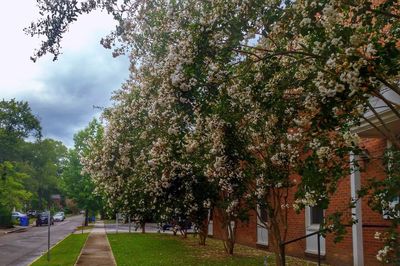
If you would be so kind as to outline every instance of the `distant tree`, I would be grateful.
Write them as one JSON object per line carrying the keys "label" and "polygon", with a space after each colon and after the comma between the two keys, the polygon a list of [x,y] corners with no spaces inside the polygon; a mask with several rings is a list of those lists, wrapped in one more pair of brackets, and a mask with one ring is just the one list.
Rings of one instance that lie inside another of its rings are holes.
{"label": "distant tree", "polygon": [[39,120],[33,115],[30,107],[27,102],[19,101],[14,100],[16,99],[12,99],[8,101],[4,100],[0,101],[0,128],[6,131],[7,133],[15,135],[15,136],[25,138],[31,135],[38,137],[41,136],[41,128]]}
{"label": "distant tree", "polygon": [[67,153],[67,149],[62,142],[51,139],[46,139],[33,143],[28,143],[26,149],[26,153],[29,153],[26,163],[28,163],[31,171],[27,170],[33,179],[27,181],[31,186],[30,190],[32,190],[37,196],[34,206],[40,209],[43,209],[48,207],[50,203],[50,198],[52,194],[60,194],[61,192],[60,186],[61,180],[62,166]]}
{"label": "distant tree", "polygon": [[62,142],[51,139],[42,139],[40,122],[37,117],[33,115],[28,103],[13,99],[8,101],[4,100],[0,101],[0,173],[1,177],[0,184],[0,216],[9,217],[11,211],[14,207],[20,210],[26,204],[32,208],[43,209],[48,207],[51,202],[50,198],[52,194],[60,194],[60,182],[61,166],[65,158],[67,150]]}
{"label": "distant tree", "polygon": [[89,211],[93,213],[102,210],[102,197],[95,192],[95,186],[90,175],[82,174],[82,166],[79,158],[88,152],[88,143],[92,140],[101,138],[103,133],[102,125],[95,119],[93,119],[86,128],[74,135],[74,149],[70,149],[68,152],[62,174],[62,187],[67,196],[75,201],[80,209],[84,209],[86,218],[84,223],[87,224],[88,222]]}
{"label": "distant tree", "polygon": [[32,113],[30,108],[27,102],[17,101],[13,99],[8,101],[4,100],[0,101],[0,225],[9,225],[10,221],[10,213],[13,207],[20,208],[30,199],[33,194],[26,188],[25,183],[30,177],[22,168],[30,168],[23,165],[22,161],[24,156],[25,139],[30,136],[37,138],[41,137],[41,129],[39,121]]}
{"label": "distant tree", "polygon": [[24,181],[30,177],[27,174],[17,171],[12,163],[7,161],[8,162],[0,163],[0,215],[0,226],[9,224],[11,218],[9,214],[13,207],[20,209],[23,207],[23,203],[28,201],[32,195],[32,193],[26,190],[24,186]]}
{"label": "distant tree", "polygon": [[37,138],[41,138],[41,128],[40,123],[37,117],[33,115],[30,107],[27,102],[17,101],[14,98],[8,101],[4,100],[0,101],[0,163],[6,160],[10,161],[14,161],[20,158],[21,153],[18,151],[21,146],[24,139],[31,136]]}

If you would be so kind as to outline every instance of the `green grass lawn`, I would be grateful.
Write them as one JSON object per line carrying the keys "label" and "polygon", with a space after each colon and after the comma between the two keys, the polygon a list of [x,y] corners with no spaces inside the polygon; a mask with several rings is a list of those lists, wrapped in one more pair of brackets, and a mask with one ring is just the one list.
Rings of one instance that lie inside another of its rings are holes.
{"label": "green grass lawn", "polygon": [[[240,245],[235,245],[235,255],[231,256],[224,254],[222,241],[214,239],[207,239],[207,246],[201,246],[197,245],[198,239],[190,235],[187,239],[183,239],[179,236],[174,236],[162,234],[129,234],[109,234],[108,237],[110,243],[118,266],[129,265],[186,265],[217,265],[264,265],[264,260],[267,255],[268,261],[268,265],[274,265],[273,260],[273,255],[264,251]],[[315,264],[300,260],[287,257],[287,261],[292,265],[315,265]]]}
{"label": "green grass lawn", "polygon": [[89,234],[72,234],[67,237],[61,242],[56,246],[51,249],[50,254],[50,262],[47,262],[47,252],[38,260],[31,264],[33,266],[49,265],[66,266],[70,266],[74,265],[87,238]]}

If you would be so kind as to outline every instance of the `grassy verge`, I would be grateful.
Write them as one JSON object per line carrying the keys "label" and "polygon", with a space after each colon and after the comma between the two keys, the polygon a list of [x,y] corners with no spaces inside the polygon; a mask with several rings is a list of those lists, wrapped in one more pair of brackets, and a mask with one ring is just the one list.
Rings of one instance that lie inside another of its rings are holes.
{"label": "grassy verge", "polygon": [[102,221],[105,223],[103,224],[115,224],[116,222],[116,220],[114,219],[106,219]]}
{"label": "grassy verge", "polygon": [[[108,237],[110,243],[118,266],[133,265],[192,265],[247,265],[264,265],[264,261],[267,257],[268,265],[275,265],[273,255],[264,251],[240,245],[236,245],[235,250],[235,255],[231,256],[225,254],[222,241],[214,239],[207,239],[207,246],[198,246],[198,239],[190,236],[186,239],[182,239],[181,237],[161,234],[109,234]],[[287,260],[290,265],[316,265],[313,263],[288,257]]]}
{"label": "grassy verge", "polygon": [[47,262],[47,253],[40,257],[40,259],[34,262],[31,266],[54,265],[61,266],[69,266],[74,265],[87,238],[89,234],[72,234],[67,237],[61,242],[53,248],[51,249],[50,254],[50,262]]}
{"label": "grassy verge", "polygon": [[93,223],[92,225],[84,226],[79,226],[74,230],[77,231],[82,230],[86,230],[94,228],[94,227]]}
{"label": "grassy verge", "polygon": [[36,225],[36,219],[34,218],[29,218],[29,225]]}

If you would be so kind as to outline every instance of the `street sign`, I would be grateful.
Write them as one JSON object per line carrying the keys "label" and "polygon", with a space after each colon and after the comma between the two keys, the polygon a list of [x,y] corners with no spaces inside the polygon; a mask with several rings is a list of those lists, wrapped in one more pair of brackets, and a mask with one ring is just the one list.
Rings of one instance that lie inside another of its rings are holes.
{"label": "street sign", "polygon": [[59,194],[53,194],[52,196],[51,194],[51,199],[54,200],[61,200],[61,195]]}

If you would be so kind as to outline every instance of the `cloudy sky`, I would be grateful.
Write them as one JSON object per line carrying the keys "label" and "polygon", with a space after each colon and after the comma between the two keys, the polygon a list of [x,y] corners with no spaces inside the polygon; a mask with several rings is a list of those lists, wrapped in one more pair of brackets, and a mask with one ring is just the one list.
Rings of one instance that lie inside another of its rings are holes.
{"label": "cloudy sky", "polygon": [[29,58],[40,41],[24,34],[23,29],[38,17],[35,0],[20,0],[16,1],[3,1],[0,11],[0,69],[0,99],[14,99],[28,101],[34,114],[38,116],[42,124],[44,136],[62,141],[69,146],[73,145],[73,134],[85,127],[92,118],[99,115],[99,110],[92,106],[109,106],[112,92],[120,87],[121,83],[128,77],[128,61],[127,57],[112,58],[111,51],[103,48],[99,43],[100,39],[112,30],[116,24],[107,14],[99,13],[84,16],[72,26],[62,42],[62,54],[57,61],[53,62],[50,54],[33,63]]}

